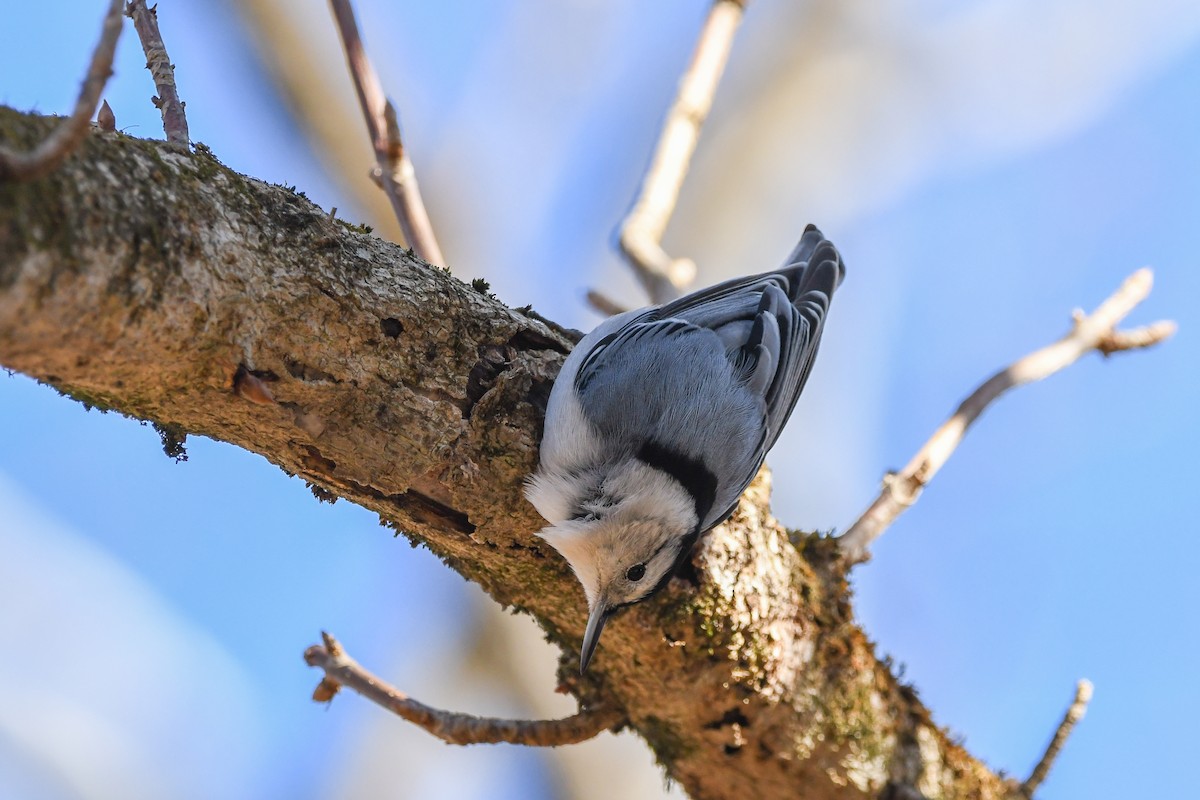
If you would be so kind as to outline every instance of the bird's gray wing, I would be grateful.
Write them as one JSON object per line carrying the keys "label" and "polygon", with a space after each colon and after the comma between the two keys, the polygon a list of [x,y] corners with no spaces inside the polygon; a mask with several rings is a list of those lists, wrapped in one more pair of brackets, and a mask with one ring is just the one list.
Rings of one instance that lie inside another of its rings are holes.
{"label": "bird's gray wing", "polygon": [[809,225],[784,267],[776,271],[729,280],[664,305],[650,312],[650,319],[680,319],[715,331],[725,344],[728,358],[743,379],[764,398],[767,409],[767,429],[762,456],[771,448],[788,419],[812,369],[832,295],[844,277],[844,266],[836,249],[815,226]]}
{"label": "bird's gray wing", "polygon": [[763,399],[750,390],[728,361],[724,344],[712,330],[674,319],[634,321],[599,339],[575,375],[575,387],[584,416],[615,456],[633,457],[674,477],[695,500],[699,531],[709,528],[714,506],[724,510],[742,491],[757,468],[756,458],[767,427]]}
{"label": "bird's gray wing", "polygon": [[728,517],[782,430],[810,373],[831,298],[845,271],[836,250],[815,227],[809,226],[786,266],[777,271],[730,280],[656,308],[630,314],[619,328],[603,335],[589,351],[573,378],[588,420],[603,431],[608,441],[622,441],[635,450],[648,441],[668,453],[662,464],[674,459],[693,464],[692,472],[709,472],[717,479],[712,505],[701,515],[703,531]]}

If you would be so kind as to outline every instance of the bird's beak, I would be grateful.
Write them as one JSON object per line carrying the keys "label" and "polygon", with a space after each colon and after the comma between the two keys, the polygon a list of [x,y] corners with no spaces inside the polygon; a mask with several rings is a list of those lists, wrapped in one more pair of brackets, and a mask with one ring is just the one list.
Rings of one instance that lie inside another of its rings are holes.
{"label": "bird's beak", "polygon": [[594,652],[604,626],[611,613],[609,606],[602,598],[598,598],[596,602],[591,608],[588,621],[583,639],[580,664],[580,675],[585,672]]}

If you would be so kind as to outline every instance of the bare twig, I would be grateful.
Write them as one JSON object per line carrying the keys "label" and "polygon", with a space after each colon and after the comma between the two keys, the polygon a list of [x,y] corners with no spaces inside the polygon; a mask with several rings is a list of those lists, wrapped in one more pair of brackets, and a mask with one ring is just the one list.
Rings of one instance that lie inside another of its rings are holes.
{"label": "bare twig", "polygon": [[1144,267],[1131,275],[1122,286],[1090,315],[1076,312],[1071,330],[1057,342],[1028,355],[995,374],[973,392],[923,446],[902,471],[886,478],[880,495],[853,525],[838,538],[843,557],[848,564],[856,564],[869,559],[869,547],[898,516],[915,502],[924,488],[956,449],[969,428],[989,405],[1009,389],[1043,379],[1067,367],[1094,349],[1107,355],[1118,350],[1147,347],[1170,337],[1176,330],[1176,323],[1164,321],[1129,331],[1116,331],[1115,326],[1148,295],[1152,285],[1152,271]]}
{"label": "bare twig", "polygon": [[1031,798],[1045,779],[1075,726],[1084,716],[1093,694],[1093,684],[1084,678],[1078,682],[1074,700],[1068,708],[1046,748],[1042,757],[1029,776],[1018,789],[1018,797]]}
{"label": "bare twig", "polygon": [[349,68],[368,129],[377,162],[373,175],[388,196],[408,246],[427,262],[444,266],[446,262],[436,238],[422,199],[412,163],[405,151],[400,134],[395,108],[385,96],[379,79],[366,55],[349,0],[329,0],[338,27]]}
{"label": "bare twig", "polygon": [[1172,321],[1161,321],[1129,331],[1112,331],[1101,339],[1095,348],[1106,356],[1119,351],[1145,348],[1153,345],[1170,337],[1177,329],[1176,323]]}
{"label": "bare twig", "polygon": [[674,209],[704,122],[712,105],[713,97],[725,67],[734,35],[743,17],[746,0],[715,0],[702,29],[690,65],[681,79],[677,95],[664,123],[656,149],[633,208],[622,224],[619,239],[620,246],[653,303],[666,302],[678,296],[695,278],[695,264],[687,258],[674,259],[663,250],[661,241]]}
{"label": "bare twig", "polygon": [[610,298],[606,295],[596,290],[589,289],[586,294],[586,299],[588,303],[593,309],[602,314],[609,316],[615,316],[629,310],[616,301]]}
{"label": "bare twig", "polygon": [[[381,237],[402,243],[404,239],[387,194],[380,187],[362,179],[364,164],[374,165],[373,149],[365,159],[362,150],[361,113],[354,89],[347,90],[345,71],[331,70],[326,57],[308,57],[312,39],[311,22],[297,14],[295,0],[241,0],[237,4],[238,13],[249,27],[255,44],[270,67],[273,79],[287,96],[296,118],[305,128],[329,169],[355,199],[363,214],[375,220],[374,228]],[[337,38],[336,29],[329,30]]]}
{"label": "bare twig", "polygon": [[410,698],[372,674],[347,655],[341,645],[329,633],[323,633],[324,646],[314,645],[305,652],[305,660],[309,665],[323,669],[326,674],[314,693],[314,700],[328,703],[336,693],[339,686],[343,685],[448,743],[460,745],[501,742],[534,746],[555,746],[578,743],[592,738],[604,731],[621,725],[625,720],[619,711],[609,708],[593,708],[559,720],[511,720],[479,717],[432,708]]}
{"label": "bare twig", "polygon": [[157,23],[157,5],[148,8],[145,0],[130,0],[124,13],[132,19],[147,60],[146,67],[150,71],[156,86],[157,96],[152,97],[152,102],[161,112],[164,129],[168,142],[186,149],[190,143],[188,127],[184,109],[185,105],[179,98],[174,77],[174,66],[170,60]]}
{"label": "bare twig", "polygon": [[70,117],[63,121],[40,145],[26,153],[15,152],[0,145],[0,180],[28,181],[41,177],[53,171],[79,146],[86,134],[93,113],[97,107],[100,95],[112,71],[115,48],[121,32],[123,0],[112,0],[103,22],[100,39],[95,49],[75,107]]}

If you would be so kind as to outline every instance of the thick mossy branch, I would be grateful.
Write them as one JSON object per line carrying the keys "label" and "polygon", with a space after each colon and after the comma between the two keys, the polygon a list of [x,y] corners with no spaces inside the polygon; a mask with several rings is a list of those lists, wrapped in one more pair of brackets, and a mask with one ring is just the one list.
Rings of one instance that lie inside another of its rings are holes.
{"label": "thick mossy branch", "polygon": [[[862,798],[917,791],[930,798],[1001,798],[1008,786],[939,731],[911,691],[889,674],[853,620],[847,590],[829,540],[798,536],[794,544],[767,512],[768,480],[760,477],[731,521],[704,537],[695,555],[691,580],[676,580],[661,596],[613,619],[586,678],[577,676],[575,659],[585,615],[582,593],[560,558],[534,535],[542,523],[521,495],[522,480],[535,466],[545,400],[570,343],[552,328],[412,257],[406,250],[344,226],[293,191],[235,174],[199,148],[193,155],[117,134],[95,133],[57,174],[25,184],[0,184],[0,362],[91,403],[157,423],[178,443],[184,434],[209,436],[256,452],[325,493],[369,508],[503,603],[531,613],[565,653],[560,678],[586,708],[614,708],[650,743],[662,763],[693,797]],[[0,142],[18,146],[41,140],[54,121],[0,109]]]}

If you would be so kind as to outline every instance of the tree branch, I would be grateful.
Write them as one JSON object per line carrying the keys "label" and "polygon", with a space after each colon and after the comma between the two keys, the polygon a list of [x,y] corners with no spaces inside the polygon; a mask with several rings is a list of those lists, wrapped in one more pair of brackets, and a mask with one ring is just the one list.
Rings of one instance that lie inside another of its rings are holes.
{"label": "tree branch", "polygon": [[146,67],[150,71],[156,86],[157,95],[152,98],[152,102],[161,112],[165,134],[168,142],[185,149],[189,146],[190,141],[184,103],[179,99],[174,76],[174,67],[167,52],[157,22],[157,5],[148,8],[145,0],[131,0],[126,7],[126,15],[132,19],[147,60]]}
{"label": "tree branch", "polygon": [[34,180],[52,172],[78,147],[86,135],[91,117],[97,106],[101,93],[111,74],[115,48],[121,32],[123,0],[111,0],[109,9],[103,21],[100,39],[94,51],[72,115],[63,121],[35,147],[27,152],[18,152],[0,144],[0,183],[8,180],[23,181]]}
{"label": "tree branch", "polygon": [[586,299],[589,305],[596,311],[607,316],[614,316],[630,310],[604,294],[596,290],[589,289],[586,294]]}
{"label": "tree branch", "polygon": [[460,745],[505,743],[549,747],[580,743],[622,724],[624,717],[620,712],[609,708],[588,709],[566,718],[554,720],[517,720],[479,717],[436,709],[412,699],[366,670],[348,655],[332,635],[323,632],[324,646],[314,645],[304,652],[306,664],[324,669],[326,676],[314,694],[314,701],[330,702],[339,685],[343,685],[448,743]]}
{"label": "tree branch", "polygon": [[403,146],[395,108],[385,96],[380,81],[365,53],[350,0],[329,0],[333,12],[377,161],[373,176],[389,198],[407,244],[428,263],[445,266],[446,262],[435,235],[420,193],[414,168]]}
{"label": "tree branch", "polygon": [[[0,186],[0,364],[36,378],[81,401],[257,452],[327,496],[337,496],[365,507],[504,605],[532,615],[563,653],[558,680],[586,709],[621,709],[673,779],[695,798],[794,797],[801,786],[807,800],[858,800],[913,789],[929,797],[1000,800],[1012,787],[944,735],[914,694],[890,673],[855,622],[836,545],[823,537],[788,533],[769,515],[769,478],[761,474],[729,521],[701,537],[688,576],[612,619],[586,677],[574,668],[586,617],[585,600],[567,565],[534,534],[543,523],[521,495],[522,481],[536,465],[546,400],[571,341],[523,311],[512,310],[386,241],[356,231],[289,190],[238,175],[219,164],[206,149],[184,154],[161,142],[96,135],[45,181]],[[0,139],[39,142],[55,121],[0,108]]]}
{"label": "tree branch", "polygon": [[853,565],[868,560],[870,546],[904,510],[911,506],[961,442],[967,431],[989,405],[1010,389],[1041,380],[1073,364],[1089,351],[1097,350],[1106,355],[1122,350],[1148,347],[1170,337],[1176,330],[1176,323],[1164,321],[1129,331],[1116,331],[1115,326],[1148,295],[1152,285],[1152,271],[1144,267],[1131,275],[1120,288],[1090,315],[1075,312],[1071,330],[1057,342],[1028,355],[992,376],[961,403],[954,413],[933,435],[901,471],[886,478],[880,495],[849,529],[837,539],[847,564]]}
{"label": "tree branch", "polygon": [[689,258],[674,259],[662,249],[661,241],[673,212],[704,122],[710,110],[717,86],[723,73],[735,34],[743,17],[746,0],[715,0],[702,29],[690,64],[681,79],[677,95],[664,123],[653,157],[633,208],[622,224],[619,237],[620,247],[653,303],[663,303],[675,298],[695,279],[696,266]]}
{"label": "tree branch", "polygon": [[1019,796],[1027,799],[1031,798],[1045,779],[1076,724],[1083,718],[1093,694],[1093,685],[1086,679],[1078,682],[1075,696],[1047,746],[1042,757],[1028,778],[1019,788]]}

